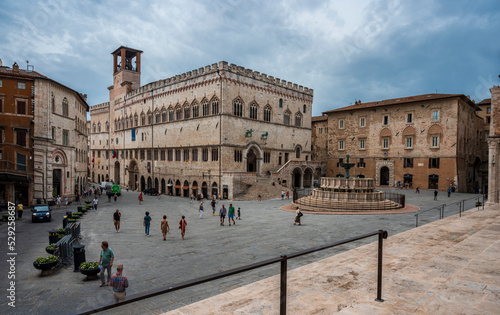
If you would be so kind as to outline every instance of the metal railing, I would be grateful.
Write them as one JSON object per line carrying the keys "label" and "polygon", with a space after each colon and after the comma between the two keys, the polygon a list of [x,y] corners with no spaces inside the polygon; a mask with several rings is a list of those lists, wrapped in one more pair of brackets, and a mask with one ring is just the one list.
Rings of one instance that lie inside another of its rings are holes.
{"label": "metal railing", "polygon": [[59,254],[63,265],[71,265],[71,259],[73,256],[73,245],[78,243],[78,239],[80,235],[81,227],[81,223],[68,223],[65,228],[66,230],[66,235],[62,238],[55,244],[56,250]]}
{"label": "metal railing", "polygon": [[381,230],[375,232],[369,233],[317,247],[312,248],[302,251],[270,259],[218,273],[175,284],[171,286],[164,287],[133,295],[129,297],[125,301],[114,304],[109,304],[96,307],[81,311],[77,314],[92,314],[111,309],[157,296],[223,278],[271,265],[276,263],[280,263],[280,315],[286,315],[287,287],[287,260],[295,258],[315,252],[335,247],[377,235],[378,235],[378,256],[377,297],[374,301],[383,302],[382,295],[382,271],[383,239],[387,239],[388,235],[387,231]]}
{"label": "metal railing", "polygon": [[419,219],[423,213],[427,213],[433,211],[437,211],[439,216],[438,220],[445,218],[445,211],[446,207],[450,208],[454,205],[458,205],[459,209],[458,213],[460,218],[462,216],[462,212],[466,212],[465,205],[466,201],[476,200],[476,205],[470,208],[471,209],[477,207],[478,211],[481,206],[484,211],[484,204],[487,199],[486,195],[482,195],[476,196],[470,198],[464,199],[458,202],[454,202],[449,204],[445,204],[421,211],[415,214],[416,223],[416,227],[420,226],[419,225]]}

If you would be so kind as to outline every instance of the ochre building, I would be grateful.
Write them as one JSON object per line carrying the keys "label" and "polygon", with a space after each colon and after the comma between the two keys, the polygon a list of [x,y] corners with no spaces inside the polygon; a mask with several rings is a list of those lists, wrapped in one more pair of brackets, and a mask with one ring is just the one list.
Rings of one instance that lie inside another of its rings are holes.
{"label": "ochre building", "polygon": [[[324,112],[327,117],[327,127],[323,118],[313,118],[317,123],[313,128],[315,150],[322,150],[326,152],[314,152],[313,156],[327,156],[327,168],[326,172],[328,176],[343,176],[344,172],[339,163],[345,162],[346,154],[350,154],[350,162],[356,163],[350,171],[350,176],[374,178],[376,185],[392,187],[400,185],[413,188],[446,190],[450,188],[463,192],[472,192],[486,185],[480,171],[482,154],[481,143],[484,138],[483,120],[475,113],[481,109],[466,96],[461,94],[426,94],[366,103],[357,101],[354,105]],[[320,129],[328,128],[327,145],[320,147],[324,142]]]}
{"label": "ochre building", "polygon": [[314,167],[306,165],[311,159],[311,112],[314,90],[223,61],[169,78],[141,86],[140,81],[142,51],[122,46],[113,52],[113,85],[109,87],[110,101],[91,107],[90,139],[90,174],[92,181],[99,182],[111,179],[123,186],[136,190],[155,187],[162,192],[180,196],[221,194],[226,198],[232,198],[256,181],[270,176],[290,185],[311,187],[313,180]]}

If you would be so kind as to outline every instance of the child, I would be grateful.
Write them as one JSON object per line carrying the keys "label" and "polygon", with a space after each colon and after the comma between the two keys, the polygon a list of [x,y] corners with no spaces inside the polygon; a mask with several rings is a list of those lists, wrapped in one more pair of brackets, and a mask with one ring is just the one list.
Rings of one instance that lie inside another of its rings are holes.
{"label": "child", "polygon": [[237,219],[240,220],[241,220],[240,213],[241,215],[240,211],[240,207],[238,207],[237,214]]}

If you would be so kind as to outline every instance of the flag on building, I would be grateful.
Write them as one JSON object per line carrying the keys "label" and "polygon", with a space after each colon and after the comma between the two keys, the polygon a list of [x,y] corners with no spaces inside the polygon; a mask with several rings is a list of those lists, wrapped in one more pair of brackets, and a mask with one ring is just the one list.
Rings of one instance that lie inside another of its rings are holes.
{"label": "flag on building", "polygon": [[117,158],[117,150],[113,149],[112,158]]}
{"label": "flag on building", "polygon": [[92,163],[94,163],[94,158],[92,158]]}
{"label": "flag on building", "polygon": [[100,164],[100,158],[98,158],[97,161],[98,164]]}

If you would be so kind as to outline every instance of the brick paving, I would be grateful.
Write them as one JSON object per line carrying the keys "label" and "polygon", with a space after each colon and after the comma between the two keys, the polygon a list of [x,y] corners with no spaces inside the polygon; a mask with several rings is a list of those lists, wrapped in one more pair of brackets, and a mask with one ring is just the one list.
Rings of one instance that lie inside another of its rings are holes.
{"label": "brick paving", "polygon": [[[218,217],[212,217],[209,202],[205,201],[205,212],[203,220],[198,218],[198,202],[191,204],[187,198],[145,196],[145,201],[139,206],[137,199],[138,193],[124,191],[116,203],[108,203],[106,196],[102,199],[98,211],[88,213],[80,221],[82,225],[82,237],[80,243],[85,245],[86,261],[99,261],[100,241],[107,240],[116,255],[115,264],[124,263],[124,273],[130,280],[129,295],[169,285],[327,243],[386,228],[391,236],[415,227],[414,213],[351,215],[306,214],[303,218],[303,226],[293,226],[293,213],[280,209],[291,202],[277,197],[272,200],[234,202],[235,207],[242,207],[242,219],[233,226],[220,226]],[[16,221],[16,309],[9,309],[5,296],[0,301],[1,313],[24,314],[30,312],[36,314],[73,313],[90,307],[113,302],[109,287],[99,288],[99,281],[83,281],[85,277],[70,266],[57,270],[50,276],[43,277],[32,265],[37,256],[47,256],[44,249],[48,244],[48,231],[54,228],[60,228],[62,217],[66,209],[54,210],[54,220],[50,223],[31,223],[27,210],[22,221]],[[242,274],[166,295],[157,297],[106,312],[110,314],[160,314],[239,287],[261,280],[278,273],[278,266]],[[439,201],[432,201],[432,191],[424,191],[418,196],[412,191],[403,191],[407,196],[407,203],[425,209],[447,203],[446,216],[458,212],[458,201],[473,196],[469,194],[453,194],[450,199],[440,192]],[[289,263],[290,270],[371,242],[367,240],[350,244],[337,249],[313,254]],[[1,223],[2,242],[0,247],[5,259],[0,260],[0,274],[4,275],[2,279],[2,290],[7,288],[6,223]],[[164,213],[168,216],[171,229],[166,241],[161,240],[160,221]],[[145,237],[142,222],[145,210],[152,215],[151,237]],[[122,225],[120,233],[114,232],[112,213],[118,208],[122,213]],[[181,241],[178,223],[181,215],[185,215],[188,224],[185,241]],[[421,215],[421,224],[438,219],[436,210]],[[475,206],[472,200],[466,203],[466,209]],[[75,210],[77,205],[71,205],[68,210]],[[228,207],[229,201],[221,201]]]}

